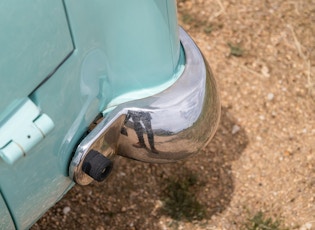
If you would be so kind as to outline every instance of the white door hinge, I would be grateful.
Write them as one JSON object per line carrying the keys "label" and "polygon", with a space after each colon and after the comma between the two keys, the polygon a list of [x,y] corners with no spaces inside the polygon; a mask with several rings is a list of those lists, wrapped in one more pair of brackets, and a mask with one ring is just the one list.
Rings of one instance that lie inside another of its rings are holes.
{"label": "white door hinge", "polygon": [[47,134],[54,128],[54,124],[51,118],[45,114],[41,112],[39,108],[28,98],[21,103],[17,109],[15,109],[14,113],[10,115],[0,127],[0,156],[6,163],[11,164],[15,162],[20,158],[25,155],[37,144],[44,139]]}

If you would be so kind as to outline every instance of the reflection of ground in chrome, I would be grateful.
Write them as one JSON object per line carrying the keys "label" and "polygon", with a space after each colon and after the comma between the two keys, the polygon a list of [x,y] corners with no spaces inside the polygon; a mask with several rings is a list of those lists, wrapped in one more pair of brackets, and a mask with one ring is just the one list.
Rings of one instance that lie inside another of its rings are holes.
{"label": "reflection of ground in chrome", "polygon": [[[95,183],[86,187],[76,186],[32,228],[37,229],[134,229],[242,229],[249,219],[265,220],[271,217],[273,221],[281,220],[290,229],[312,229],[315,225],[315,187],[314,129],[315,125],[314,97],[315,55],[314,49],[315,39],[314,15],[315,5],[313,0],[297,1],[288,1],[276,0],[272,1],[190,0],[178,0],[179,17],[182,25],[195,39],[211,66],[220,86],[223,109],[222,120],[218,131],[212,142],[196,157],[173,164],[148,164],[119,158],[110,179],[99,185]],[[206,210],[203,220],[175,220],[161,211],[165,206],[165,193],[170,180],[185,181],[188,172],[198,176],[196,184],[187,188],[195,194],[196,201]],[[241,49],[243,54],[239,57],[232,54],[239,54]],[[260,210],[265,214],[261,217],[258,216]],[[233,51],[228,42],[234,47]]]}

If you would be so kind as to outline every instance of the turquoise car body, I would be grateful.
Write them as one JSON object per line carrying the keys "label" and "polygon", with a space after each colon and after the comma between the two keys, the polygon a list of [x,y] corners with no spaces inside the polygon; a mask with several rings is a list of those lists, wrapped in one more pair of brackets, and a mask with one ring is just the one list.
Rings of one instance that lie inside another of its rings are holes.
{"label": "turquoise car body", "polygon": [[0,119],[0,229],[28,229],[76,183],[69,177],[69,165],[78,144],[85,135],[89,126],[99,114],[105,114],[122,103],[150,96],[163,91],[174,83],[182,73],[185,65],[184,54],[180,44],[175,0],[88,0],[1,0],[0,5],[0,42],[2,49],[0,56],[0,76],[1,80]]}

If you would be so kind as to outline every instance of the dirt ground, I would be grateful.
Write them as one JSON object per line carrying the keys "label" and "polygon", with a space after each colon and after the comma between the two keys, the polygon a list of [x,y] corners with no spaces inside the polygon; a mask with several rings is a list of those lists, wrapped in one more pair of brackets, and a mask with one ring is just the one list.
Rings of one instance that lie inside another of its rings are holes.
{"label": "dirt ground", "polygon": [[180,0],[178,6],[180,24],[192,35],[209,62],[220,87],[222,107],[222,116],[220,126],[214,138],[206,148],[196,156],[185,161],[167,165],[147,164],[119,158],[112,176],[105,182],[84,187],[76,186],[59,202],[34,225],[32,229],[183,229],[246,229],[244,224],[251,218],[260,212],[272,220],[281,222],[282,228],[306,230],[315,229],[315,0]]}

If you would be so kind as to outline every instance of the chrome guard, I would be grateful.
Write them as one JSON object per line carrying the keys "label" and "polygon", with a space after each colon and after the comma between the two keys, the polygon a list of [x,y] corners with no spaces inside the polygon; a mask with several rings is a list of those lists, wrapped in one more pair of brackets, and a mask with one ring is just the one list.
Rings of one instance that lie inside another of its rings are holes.
{"label": "chrome guard", "polygon": [[117,154],[126,157],[146,162],[162,163],[173,162],[190,156],[196,153],[204,146],[208,143],[213,136],[218,126],[220,114],[220,105],[218,92],[216,83],[209,67],[198,48],[186,32],[180,28],[180,40],[185,52],[185,56],[186,60],[185,69],[181,77],[170,87],[164,91],[156,95],[146,98],[126,103],[120,105],[107,116],[87,135],[79,145],[72,160],[69,170],[70,177],[75,180],[77,184],[86,185],[93,181],[93,178],[87,174],[82,169],[86,156],[92,151],[97,151],[107,158],[112,159]]}

